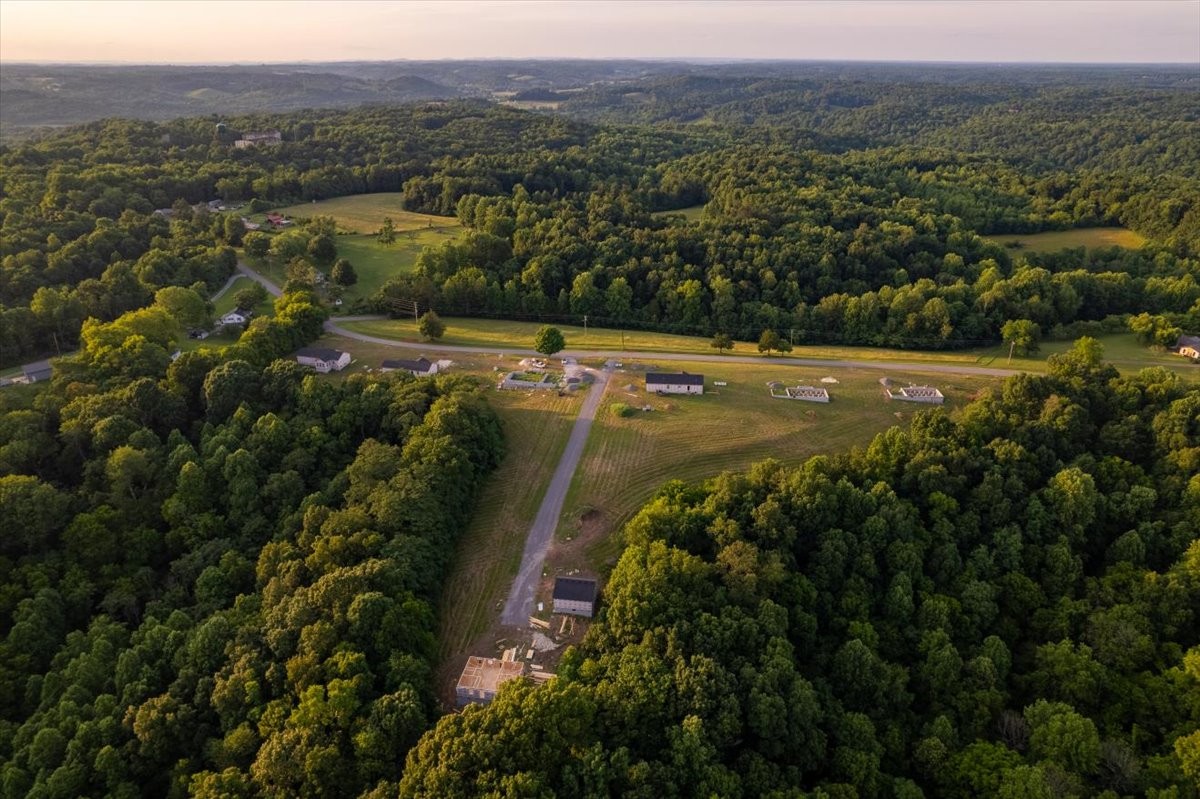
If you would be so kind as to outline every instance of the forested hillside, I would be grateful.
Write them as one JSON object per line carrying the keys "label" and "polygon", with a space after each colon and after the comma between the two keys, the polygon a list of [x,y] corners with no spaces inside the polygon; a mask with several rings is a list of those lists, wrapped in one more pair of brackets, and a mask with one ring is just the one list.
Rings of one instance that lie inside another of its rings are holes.
{"label": "forested hillside", "polygon": [[[317,269],[353,276],[347,241],[378,260],[341,312],[390,312],[404,302],[449,315],[579,323],[736,338],[939,350],[1126,330],[1159,347],[1200,328],[1200,108],[1192,72],[1168,68],[1015,68],[786,64],[516,63],[404,65],[332,65],[318,76],[299,68],[271,84],[285,108],[317,95],[334,106],[356,91],[381,99],[453,90],[555,105],[538,114],[477,99],[145,121],[106,119],[0,144],[0,368],[56,355],[50,384],[0,389],[0,797],[237,797],[965,797],[1200,796],[1200,391],[1171,371],[1118,376],[1087,337],[1041,376],[1016,376],[955,413],[925,412],[860,451],[817,457],[794,469],[770,462],[696,486],[671,483],[625,528],[625,552],[607,580],[601,617],[545,687],[509,686],[492,706],[441,719],[434,693],[436,599],[483,480],[501,462],[503,433],[476,380],[462,374],[429,378],[311,375],[288,358],[321,336],[335,296],[318,285]],[[347,238],[326,215],[271,230],[262,213],[323,199],[385,192],[419,214],[432,244],[404,264],[372,230]],[[278,270],[282,294],[220,347],[185,339],[213,327],[213,299],[244,259]],[[1111,226],[1141,246],[1043,250],[988,238]],[[216,102],[196,81],[225,80],[240,109],[257,107],[250,69],[182,77],[165,94]],[[114,83],[106,72],[78,85],[98,87],[72,113],[101,102]],[[279,130],[275,146],[237,147],[246,132]]]}
{"label": "forested hillside", "polygon": [[1048,377],[1013,377],[953,418],[937,410],[879,436],[865,451],[815,459],[792,471],[770,462],[696,486],[671,483],[625,528],[626,548],[605,589],[603,617],[547,686],[507,688],[492,705],[445,718],[412,750],[398,793],[405,797],[566,796],[694,797],[1028,797],[1109,796],[1196,797],[1200,781],[1200,392],[1160,369],[1123,379],[1101,361],[1095,343],[1085,338],[1068,355],[1056,357]]}
{"label": "forested hillside", "polygon": [[[1165,328],[1195,328],[1200,314],[1200,183],[1196,95],[1176,87],[1020,88],[1023,104],[1009,108],[988,86],[874,82],[862,99],[815,116],[813,97],[788,90],[770,107],[746,106],[754,125],[716,116],[705,124],[599,125],[468,102],[162,123],[101,122],[0,150],[0,359],[9,364],[74,347],[84,318],[114,319],[170,284],[214,290],[230,272],[243,230],[235,213],[194,212],[187,206],[215,199],[256,208],[362,193],[403,190],[410,210],[458,217],[480,234],[466,248],[431,251],[415,273],[384,289],[380,298],[416,299],[445,312],[578,321],[752,339],[770,327],[802,340],[933,348],[994,342],[1007,320],[1032,321],[1046,334],[1094,329],[1106,317],[1119,328],[1122,314],[1161,314]],[[1151,240],[1141,251],[1087,251],[1049,258],[1012,252],[981,240],[980,233],[1027,233],[1098,225],[1126,225]],[[238,150],[231,145],[239,132],[279,128],[285,141],[276,148]],[[727,87],[714,79],[684,78],[691,91],[718,110]],[[704,205],[698,224],[658,213]],[[829,82],[820,91],[859,91]]]}
{"label": "forested hillside", "polygon": [[0,635],[0,792],[5,797],[356,795],[380,779],[398,779],[402,754],[437,716],[430,678],[435,650],[432,600],[481,480],[499,460],[503,443],[497,419],[469,378],[324,381],[281,355],[319,334],[322,315],[301,295],[284,295],[269,327],[252,328],[234,348],[185,353],[171,363],[163,347],[179,327],[158,305],[85,328],[82,354],[58,369],[52,389],[24,408],[11,392],[0,394]]}

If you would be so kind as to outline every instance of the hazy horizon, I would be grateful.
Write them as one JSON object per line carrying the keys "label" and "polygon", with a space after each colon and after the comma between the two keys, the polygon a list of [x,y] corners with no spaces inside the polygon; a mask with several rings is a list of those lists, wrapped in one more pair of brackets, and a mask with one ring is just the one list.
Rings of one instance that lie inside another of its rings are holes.
{"label": "hazy horizon", "polygon": [[224,66],[361,61],[555,60],[630,60],[700,62],[779,61],[986,64],[1200,65],[1200,0],[1101,0],[1095,3],[1060,0],[879,0],[791,2],[698,2],[691,0],[613,3],[591,2],[466,0],[462,2],[262,2],[144,2],[137,0],[46,2],[6,0],[0,5],[0,62],[43,64]]}

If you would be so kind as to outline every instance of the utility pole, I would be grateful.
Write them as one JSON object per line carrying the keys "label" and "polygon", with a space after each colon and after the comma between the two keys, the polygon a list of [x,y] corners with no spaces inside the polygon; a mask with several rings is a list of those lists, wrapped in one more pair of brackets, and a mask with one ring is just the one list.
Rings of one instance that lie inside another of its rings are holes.
{"label": "utility pole", "polygon": [[620,332],[621,336],[621,348],[623,352],[625,349],[624,333],[623,328]]}
{"label": "utility pole", "polygon": [[1008,365],[1011,365],[1011,362],[1015,345],[1015,339],[1010,342],[1010,349],[1008,357]]}
{"label": "utility pole", "polygon": [[794,336],[795,330],[794,328],[790,328],[790,334],[789,336],[790,344],[794,346]]}
{"label": "utility pole", "polygon": [[588,316],[585,314],[583,318],[585,331],[585,339],[587,338],[587,334]]}

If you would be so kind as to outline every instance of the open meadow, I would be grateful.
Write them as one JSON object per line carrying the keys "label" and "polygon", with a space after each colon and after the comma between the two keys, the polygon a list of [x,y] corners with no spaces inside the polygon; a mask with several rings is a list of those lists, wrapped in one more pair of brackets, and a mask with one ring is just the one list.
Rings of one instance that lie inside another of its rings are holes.
{"label": "open meadow", "polygon": [[385,218],[391,218],[397,233],[412,230],[453,227],[459,227],[458,219],[411,212],[404,209],[404,197],[401,192],[352,195],[273,209],[277,213],[296,219],[304,219],[319,216],[333,217],[340,232],[360,234],[375,234],[382,226]]}
{"label": "open meadow", "polygon": [[[896,424],[907,425],[914,413],[932,406],[888,400],[879,381],[885,375],[900,384],[931,384],[947,395],[946,410],[961,406],[985,386],[998,384],[999,378],[942,374],[922,376],[917,368],[895,371],[807,368],[776,365],[659,363],[627,365],[612,378],[569,493],[548,564],[551,569],[586,568],[597,572],[611,563],[622,546],[616,532],[668,480],[698,481],[731,470],[743,470],[758,461],[771,457],[793,466],[818,453],[836,454],[868,443],[874,435]],[[670,371],[686,370],[705,374],[705,394],[700,396],[647,394],[643,366]],[[768,382],[826,387],[832,398],[829,404],[771,398]],[[632,415],[620,416],[613,407],[622,404],[632,407]],[[821,383],[822,377],[833,377],[838,383]]]}
{"label": "open meadow", "polygon": [[1116,246],[1131,249],[1138,249],[1146,243],[1146,239],[1134,231],[1119,227],[1097,227],[1029,234],[1007,234],[982,237],[987,240],[1011,248],[1016,254],[1022,251],[1041,252],[1052,252],[1064,249],[1080,247],[1091,249]]}
{"label": "open meadow", "polygon": [[703,216],[705,205],[701,204],[672,210],[655,212],[651,216],[658,217],[662,217],[675,215],[684,217],[685,222],[688,224],[699,222]]}

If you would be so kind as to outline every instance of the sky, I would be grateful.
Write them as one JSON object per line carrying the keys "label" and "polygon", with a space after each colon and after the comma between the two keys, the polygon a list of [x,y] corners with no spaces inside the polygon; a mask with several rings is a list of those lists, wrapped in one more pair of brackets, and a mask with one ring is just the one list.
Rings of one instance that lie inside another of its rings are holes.
{"label": "sky", "polygon": [[0,61],[171,63],[249,63],[308,61],[489,58],[629,58],[1028,62],[1166,62],[1200,64],[1200,0],[781,0],[545,0],[510,2],[495,0],[348,0],[334,3],[327,0],[0,0]]}

